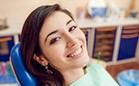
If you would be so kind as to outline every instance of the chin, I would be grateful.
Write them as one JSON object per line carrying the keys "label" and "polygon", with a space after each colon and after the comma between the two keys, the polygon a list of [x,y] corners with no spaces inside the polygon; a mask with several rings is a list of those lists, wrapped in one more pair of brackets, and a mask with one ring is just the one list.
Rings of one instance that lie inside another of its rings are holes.
{"label": "chin", "polygon": [[87,56],[86,60],[83,61],[83,67],[87,66],[89,63],[89,56]]}
{"label": "chin", "polygon": [[86,56],[86,58],[79,61],[78,61],[77,65],[78,67],[82,67],[82,68],[88,65],[89,61],[89,56]]}

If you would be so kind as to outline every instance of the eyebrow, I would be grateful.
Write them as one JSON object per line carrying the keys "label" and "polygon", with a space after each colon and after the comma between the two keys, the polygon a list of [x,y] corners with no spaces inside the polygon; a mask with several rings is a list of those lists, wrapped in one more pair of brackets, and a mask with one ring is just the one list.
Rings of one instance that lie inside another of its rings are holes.
{"label": "eyebrow", "polygon": [[56,31],[53,31],[46,36],[44,43],[45,43],[48,37],[53,34],[58,32],[58,30],[54,30]]}
{"label": "eyebrow", "polygon": [[[59,30],[54,30],[56,31],[53,31],[47,35],[44,41],[44,44],[46,42],[48,37],[53,34],[57,33]],[[65,24],[67,25],[74,20],[70,20]]]}
{"label": "eyebrow", "polygon": [[74,20],[70,20],[65,24],[67,25]]}

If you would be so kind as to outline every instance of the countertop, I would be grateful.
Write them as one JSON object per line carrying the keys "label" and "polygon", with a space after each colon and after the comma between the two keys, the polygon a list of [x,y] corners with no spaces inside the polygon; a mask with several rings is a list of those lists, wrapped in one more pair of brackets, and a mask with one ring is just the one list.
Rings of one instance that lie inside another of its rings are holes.
{"label": "countertop", "polygon": [[92,28],[100,27],[113,26],[118,26],[129,25],[138,24],[139,26],[139,19],[131,18],[126,18],[124,19],[111,19],[97,20],[89,19],[81,20],[77,20],[77,23],[80,28],[91,28],[94,27]]}
{"label": "countertop", "polygon": [[[107,20],[109,19],[102,21],[104,22],[97,22],[91,19],[80,20],[76,20],[77,23],[80,28],[90,28],[94,27],[92,28],[98,27],[113,26],[128,25],[138,24],[139,26],[139,19],[129,18],[125,18],[127,19],[123,19],[111,20]],[[6,29],[0,30],[0,36],[7,36],[16,34],[20,34],[22,30],[22,28],[24,21],[20,20],[8,20],[7,24],[8,26],[8,28]]]}

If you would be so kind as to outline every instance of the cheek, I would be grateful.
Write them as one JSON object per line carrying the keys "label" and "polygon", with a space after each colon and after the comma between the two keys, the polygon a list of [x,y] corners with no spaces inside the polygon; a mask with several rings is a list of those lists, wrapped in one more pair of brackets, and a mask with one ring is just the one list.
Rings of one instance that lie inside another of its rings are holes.
{"label": "cheek", "polygon": [[63,67],[62,66],[65,61],[64,57],[65,59],[64,50],[65,49],[61,48],[57,49],[59,48],[55,48],[49,51],[52,51],[47,53],[50,53],[47,55],[48,61],[49,59],[49,64],[56,69],[59,69],[59,67]]}
{"label": "cheek", "polygon": [[47,58],[51,61],[55,61],[60,60],[60,58],[64,56],[64,46],[62,45],[56,45],[58,46],[54,46],[48,49],[47,48],[47,52],[45,54]]}
{"label": "cheek", "polygon": [[86,41],[86,38],[84,33],[80,30],[79,30],[77,34],[78,34],[78,35],[82,40]]}

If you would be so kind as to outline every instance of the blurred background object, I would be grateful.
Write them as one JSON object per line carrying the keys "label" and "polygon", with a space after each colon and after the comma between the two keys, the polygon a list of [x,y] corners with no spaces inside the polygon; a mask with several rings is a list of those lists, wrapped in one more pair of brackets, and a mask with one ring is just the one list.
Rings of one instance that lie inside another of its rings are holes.
{"label": "blurred background object", "polygon": [[8,28],[7,23],[7,18],[3,17],[0,17],[0,30]]}
{"label": "blurred background object", "polygon": [[98,16],[102,17],[106,17],[107,6],[104,0],[90,0],[88,3],[87,9],[89,14],[92,16],[90,17],[94,17]]}
{"label": "blurred background object", "polygon": [[77,8],[77,19],[83,20],[84,19],[85,19],[86,12],[86,8],[84,6],[80,6],[78,7]]}

